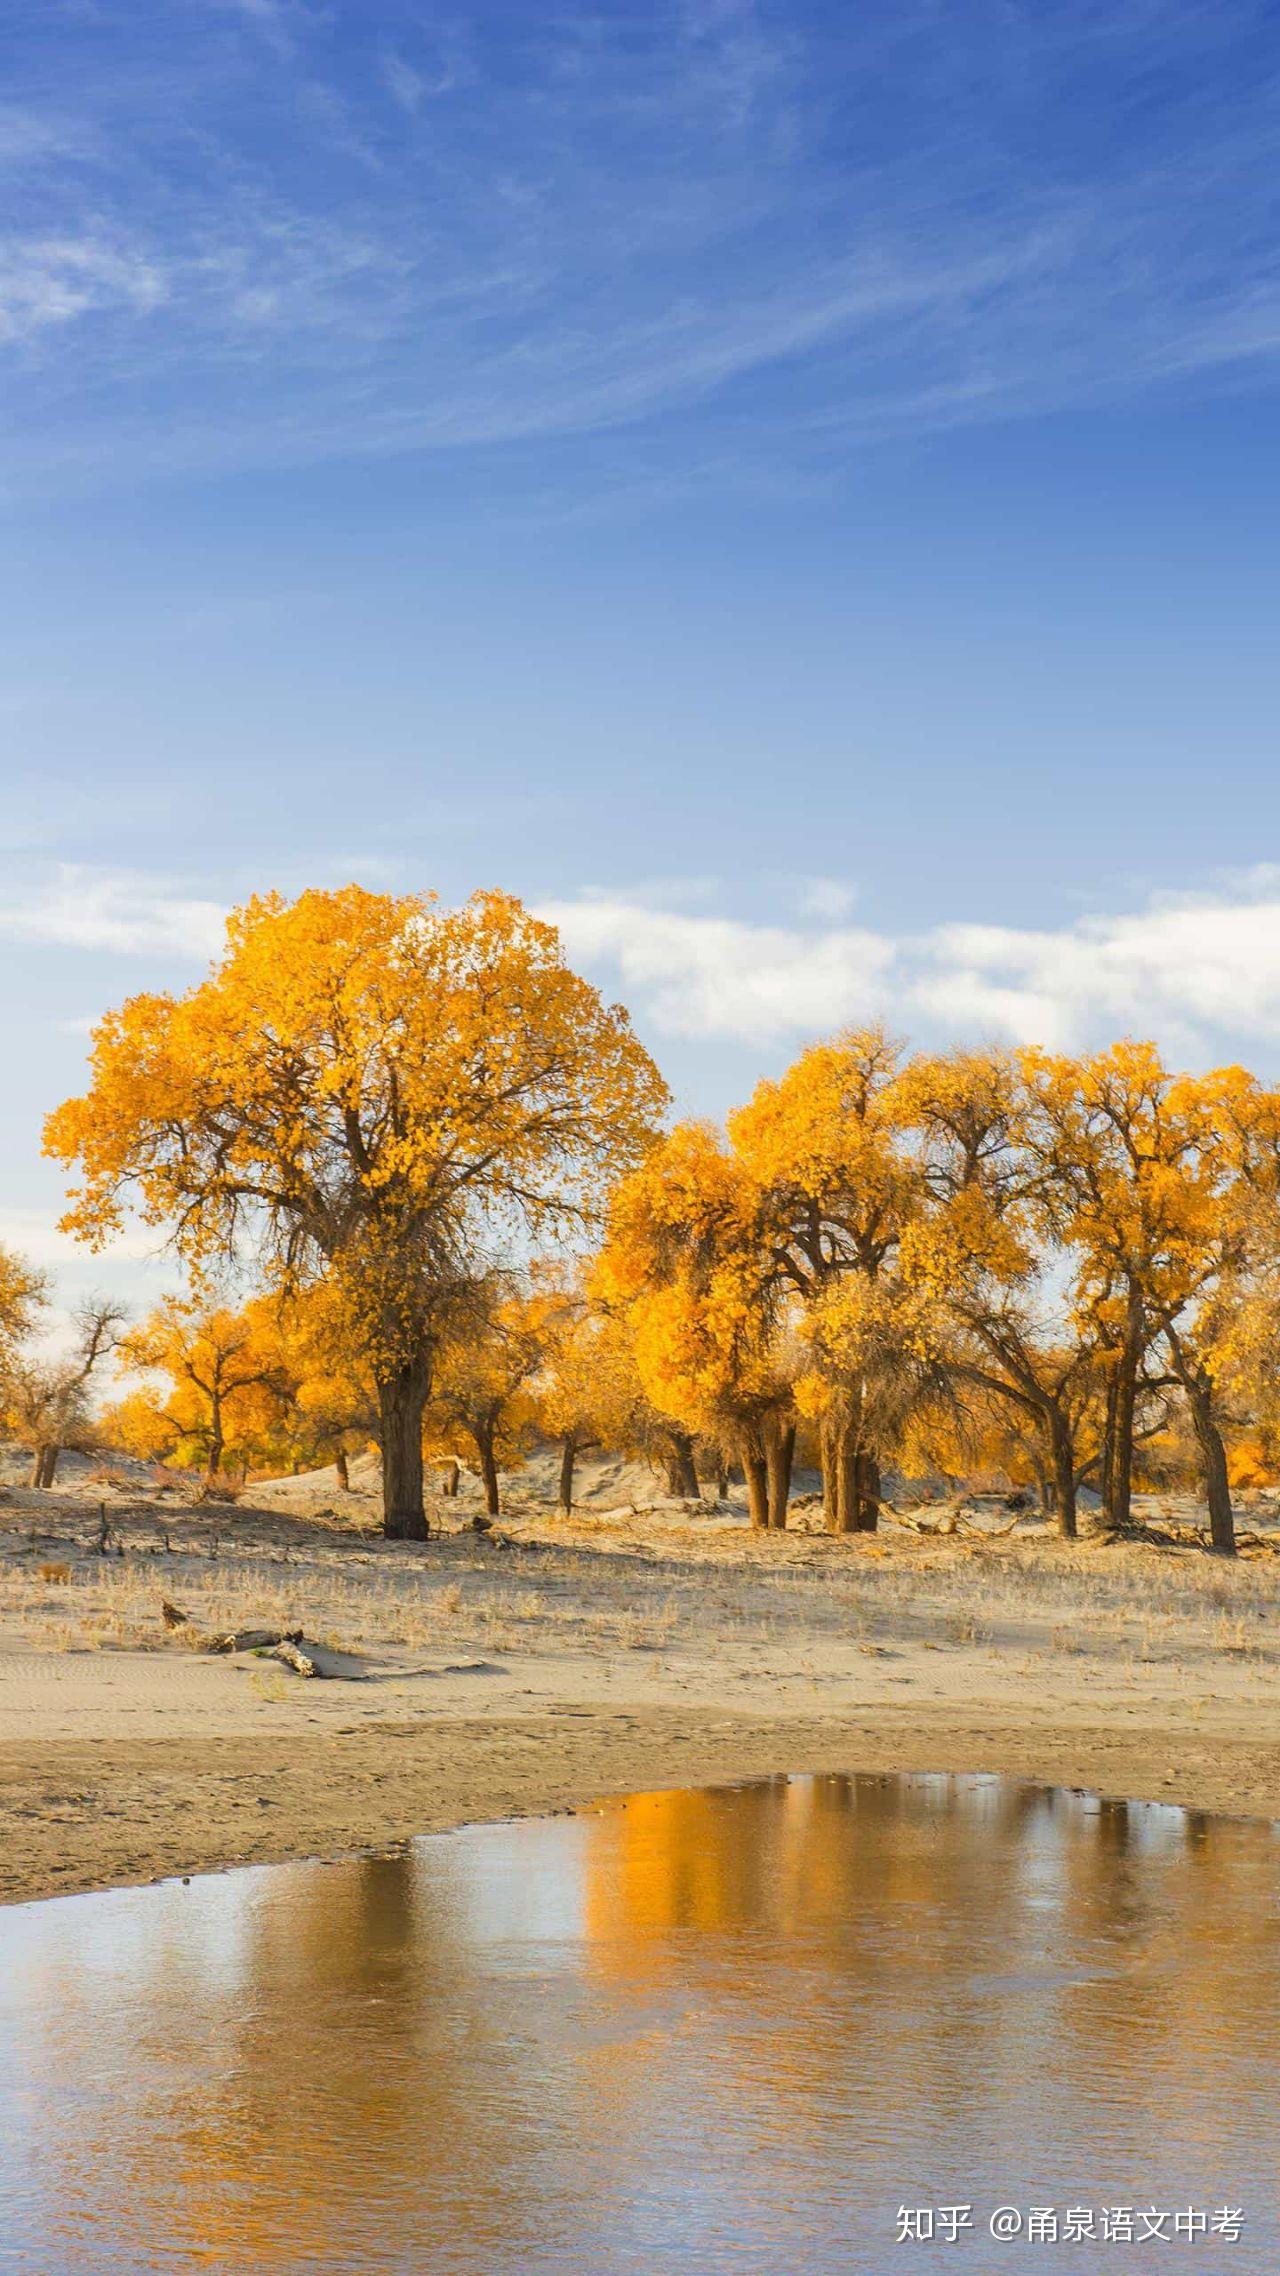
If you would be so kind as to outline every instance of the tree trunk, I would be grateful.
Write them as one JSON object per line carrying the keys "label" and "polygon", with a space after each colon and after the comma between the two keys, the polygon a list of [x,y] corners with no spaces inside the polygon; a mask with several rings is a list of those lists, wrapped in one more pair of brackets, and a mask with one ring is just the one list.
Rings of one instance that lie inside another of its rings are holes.
{"label": "tree trunk", "polygon": [[422,1432],[423,1416],[430,1385],[430,1367],[424,1363],[404,1365],[378,1384],[385,1535],[395,1539],[426,1540],[430,1532],[424,1505]]}
{"label": "tree trunk", "polygon": [[1106,1521],[1111,1531],[1126,1529],[1131,1519],[1134,1413],[1136,1398],[1136,1372],[1125,1353],[1122,1357],[1117,1387]]}
{"label": "tree trunk", "polygon": [[1065,1539],[1077,1539],[1077,1516],[1074,1453],[1070,1429],[1065,1416],[1057,1409],[1050,1411],[1048,1419],[1053,1470],[1053,1502],[1059,1536]]}
{"label": "tree trunk", "polygon": [[562,1445],[558,1494],[559,1506],[565,1515],[572,1515],[576,1443],[572,1436],[566,1436]]}
{"label": "tree trunk", "polygon": [[495,1517],[501,1513],[499,1477],[494,1448],[494,1434],[491,1426],[481,1426],[474,1432],[485,1495],[485,1506],[488,1514]]}
{"label": "tree trunk", "polygon": [[766,1454],[768,1510],[768,1524],[773,1529],[786,1529],[796,1432],[794,1425],[777,1426],[770,1434]]}
{"label": "tree trunk", "polygon": [[765,1530],[769,1524],[769,1475],[766,1457],[754,1439],[745,1439],[742,1446],[741,1457],[752,1529]]}
{"label": "tree trunk", "polygon": [[54,1486],[61,1450],[60,1444],[53,1443],[46,1446],[42,1451],[39,1483],[42,1488],[48,1489]]}
{"label": "tree trunk", "polygon": [[460,1482],[460,1465],[457,1459],[451,1459],[445,1470],[441,1489],[445,1498],[456,1498],[459,1492]]}
{"label": "tree trunk", "polygon": [[1108,1372],[1102,1445],[1100,1451],[1098,1485],[1104,1518],[1111,1505],[1118,1392],[1118,1379],[1117,1368],[1114,1364]]}
{"label": "tree trunk", "polygon": [[824,1524],[828,1531],[837,1531],[835,1520],[838,1502],[838,1432],[829,1420],[824,1420],[821,1425],[819,1445],[822,1488],[822,1509]]}
{"label": "tree trunk", "polygon": [[830,1455],[830,1495],[827,1517],[828,1530],[836,1534],[849,1534],[857,1529],[858,1509],[858,1455],[842,1433],[833,1438]]}
{"label": "tree trunk", "polygon": [[1211,1546],[1215,1553],[1228,1556],[1236,1555],[1234,1520],[1224,1443],[1213,1416],[1211,1391],[1200,1384],[1187,1383],[1186,1387],[1192,1422],[1201,1458],[1202,1475],[1210,1526]]}
{"label": "tree trunk", "polygon": [[1114,1380],[1114,1400],[1108,1399],[1109,1457],[1106,1467],[1105,1523],[1112,1532],[1126,1528],[1131,1520],[1131,1510],[1134,1426],[1138,1369],[1142,1354],[1142,1318],[1140,1301],[1135,1290],[1129,1292],[1125,1337],[1116,1361]]}
{"label": "tree trunk", "polygon": [[685,1432],[670,1433],[668,1449],[664,1462],[668,1492],[673,1499],[699,1499],[700,1494],[691,1436]]}
{"label": "tree trunk", "polygon": [[880,1465],[875,1455],[865,1452],[857,1456],[855,1476],[856,1506],[854,1529],[861,1532],[874,1532],[878,1530],[881,1493]]}
{"label": "tree trunk", "polygon": [[32,1489],[42,1488],[44,1481],[44,1465],[47,1448],[41,1443],[37,1443],[33,1449],[32,1460],[28,1483]]}
{"label": "tree trunk", "polygon": [[729,1465],[722,1453],[717,1452],[715,1480],[718,1503],[724,1503],[728,1498],[730,1482],[729,1473]]}
{"label": "tree trunk", "polygon": [[345,1492],[350,1490],[350,1484],[348,1458],[344,1449],[338,1448],[335,1454],[334,1463],[339,1489]]}

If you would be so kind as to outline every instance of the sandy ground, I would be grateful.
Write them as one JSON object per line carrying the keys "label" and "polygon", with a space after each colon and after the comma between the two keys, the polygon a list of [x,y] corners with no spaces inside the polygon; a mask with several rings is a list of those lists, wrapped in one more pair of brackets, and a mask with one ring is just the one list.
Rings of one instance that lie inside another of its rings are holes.
{"label": "sandy ground", "polygon": [[[1280,1557],[1266,1542],[1230,1568],[1186,1544],[1059,1545],[1037,1527],[936,1539],[891,1524],[874,1540],[833,1541],[814,1531],[754,1538],[736,1510],[702,1514],[675,1506],[586,1512],[569,1524],[517,1492],[506,1548],[467,1530],[468,1505],[439,1505],[447,1531],[423,1547],[382,1542],[368,1492],[339,1496],[323,1479],[253,1495],[255,1506],[195,1508],[133,1476],[96,1482],[80,1474],[50,1495],[0,1487],[0,1900],[12,1901],[254,1861],[386,1847],[455,1823],[583,1806],[605,1793],[807,1770],[989,1770],[1210,1810],[1280,1816]],[[251,1654],[212,1659],[193,1648],[192,1635],[257,1620],[299,1626],[341,1657],[336,1679],[306,1682]],[[101,1506],[125,1554],[94,1555]],[[190,1614],[191,1628],[170,1636],[159,1616],[163,1598]]]}

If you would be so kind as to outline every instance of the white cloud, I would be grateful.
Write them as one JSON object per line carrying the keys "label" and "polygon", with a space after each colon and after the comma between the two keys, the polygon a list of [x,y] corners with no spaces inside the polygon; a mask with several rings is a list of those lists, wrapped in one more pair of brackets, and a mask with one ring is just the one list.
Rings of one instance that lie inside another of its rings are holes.
{"label": "white cloud", "polygon": [[282,61],[291,61],[296,51],[287,20],[297,12],[288,5],[288,0],[213,0],[214,7],[226,13],[241,17],[260,34],[274,54]]}
{"label": "white cloud", "polygon": [[[1138,914],[1088,918],[1067,931],[1042,932],[976,925],[944,926],[924,945],[953,1013],[981,1014],[1022,1040],[1072,1041],[1100,1022],[1128,1031],[1140,1028],[1269,1037],[1280,1035],[1280,896],[1157,901]],[[918,987],[923,1002],[937,1001],[937,983],[925,978]]]}
{"label": "white cloud", "polygon": [[427,102],[436,100],[448,94],[468,76],[455,31],[450,35],[442,35],[439,52],[431,68],[424,68],[410,61],[399,51],[387,48],[381,54],[381,72],[388,91],[395,103],[411,117],[416,116]]}
{"label": "white cloud", "polygon": [[[1129,1033],[1155,1036],[1177,1051],[1201,1055],[1280,1041],[1280,870],[1263,864],[1199,895],[1158,896],[1136,911],[1091,915],[1057,928],[1023,928],[972,921],[894,932],[845,922],[854,892],[836,879],[810,879],[802,887],[803,920],[790,923],[756,922],[695,905],[714,890],[710,880],[657,881],[625,894],[592,893],[544,904],[537,912],[559,928],[569,958],[599,974],[660,1034],[768,1045],[878,1018],[914,1034],[1001,1039],[1071,1048]],[[65,864],[33,884],[0,886],[0,939],[205,966],[223,947],[226,908],[169,877]]]}
{"label": "white cloud", "polygon": [[383,76],[390,94],[399,107],[412,116],[420,110],[426,97],[427,90],[423,75],[394,50],[388,50],[383,55],[381,65]]}
{"label": "white cloud", "polygon": [[632,898],[555,903],[542,912],[559,926],[571,957],[616,970],[622,992],[659,1032],[758,1043],[810,1036],[876,1017],[918,1031],[1077,1047],[1127,1033],[1151,1035],[1176,1049],[1201,1054],[1280,1039],[1280,897],[1274,873],[1263,868],[1211,895],[1156,899],[1137,912],[1088,917],[1053,931],[962,922],[897,936],[838,923],[785,927],[663,909]]}
{"label": "white cloud", "polygon": [[558,927],[570,957],[587,963],[612,962],[619,969],[624,993],[631,993],[663,1032],[690,1037],[721,1035],[762,1043],[799,1031],[816,1031],[844,1021],[878,1016],[887,1008],[887,980],[894,956],[893,943],[870,932],[846,926],[808,932],[711,916],[690,915],[620,900],[550,903],[538,912]]}
{"label": "white cloud", "polygon": [[[17,1252],[47,1276],[49,1301],[39,1318],[34,1344],[36,1355],[47,1360],[67,1356],[76,1344],[76,1307],[107,1294],[124,1303],[131,1317],[138,1318],[178,1282],[178,1268],[156,1232],[132,1223],[114,1237],[106,1249],[96,1253],[58,1229],[59,1203],[53,1196],[47,1209],[15,1208],[0,1210],[0,1244]],[[98,1393],[116,1388],[111,1377],[104,1372]]]}
{"label": "white cloud", "polygon": [[854,888],[845,882],[825,877],[813,877],[804,882],[799,898],[799,907],[803,915],[836,921],[847,917],[855,904],[857,896]]}
{"label": "white cloud", "polygon": [[66,864],[37,885],[0,889],[0,936],[39,944],[132,955],[176,956],[207,961],[221,949],[227,911],[215,901],[188,896],[168,881],[145,874]]}
{"label": "white cloud", "polygon": [[167,296],[167,282],[159,267],[138,251],[85,238],[45,237],[0,241],[0,340],[22,341],[52,327],[64,325],[92,310],[123,307],[138,316],[156,309]]}
{"label": "white cloud", "polygon": [[111,1275],[117,1262],[151,1263],[161,1256],[164,1238],[154,1230],[132,1224],[113,1238],[108,1252],[91,1252],[71,1235],[58,1230],[56,1204],[49,1211],[15,1208],[0,1210],[0,1246],[15,1250],[44,1272],[66,1274],[86,1286],[98,1287]]}

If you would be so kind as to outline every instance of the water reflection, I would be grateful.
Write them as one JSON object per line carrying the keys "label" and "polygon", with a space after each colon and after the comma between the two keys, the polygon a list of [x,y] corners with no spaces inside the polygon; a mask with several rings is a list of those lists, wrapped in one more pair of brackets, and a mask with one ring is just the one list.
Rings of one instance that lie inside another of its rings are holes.
{"label": "water reflection", "polygon": [[[646,1794],[576,1819],[484,1829],[422,1842],[409,1857],[264,1871],[0,1912],[0,2265],[26,2270],[425,2270],[601,2276],[1008,2266],[1025,2276],[1027,2246],[894,2244],[899,2204],[1243,2204],[1243,2242],[1159,2245],[1159,2266],[1279,2267],[1274,2082],[1280,2046],[1279,1854],[1272,1830],[981,1779],[785,1778],[742,1789]],[[1147,2269],[1154,2248],[1082,2242],[1059,2248],[1076,2271]]]}

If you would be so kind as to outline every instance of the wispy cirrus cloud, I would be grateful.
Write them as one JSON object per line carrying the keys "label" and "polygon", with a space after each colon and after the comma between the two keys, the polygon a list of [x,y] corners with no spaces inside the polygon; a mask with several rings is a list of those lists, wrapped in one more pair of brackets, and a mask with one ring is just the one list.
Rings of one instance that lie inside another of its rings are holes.
{"label": "wispy cirrus cloud", "polygon": [[389,451],[453,451],[723,417],[728,445],[708,454],[725,476],[769,460],[811,473],[888,434],[995,419],[1175,382],[1213,387],[1280,355],[1269,26],[1265,0],[1046,10],[981,0],[944,39],[929,0],[851,10],[759,0],[660,0],[648,11],[513,11],[487,0],[426,18],[392,0],[318,7],[301,0],[193,0],[176,50],[161,0],[139,0],[102,69],[87,16],[33,10],[13,44],[0,153],[12,239],[0,267],[0,325],[20,355],[11,392],[14,479],[82,478],[106,457],[114,469],[234,466]]}
{"label": "wispy cirrus cloud", "polygon": [[857,900],[856,890],[847,881],[821,876],[802,880],[798,901],[799,909],[804,916],[835,921],[846,919]]}
{"label": "wispy cirrus cloud", "polygon": [[162,268],[135,247],[95,239],[56,236],[0,239],[0,342],[26,342],[51,327],[69,326],[90,313],[124,309],[135,317],[144,317],[159,307],[170,289]]}

